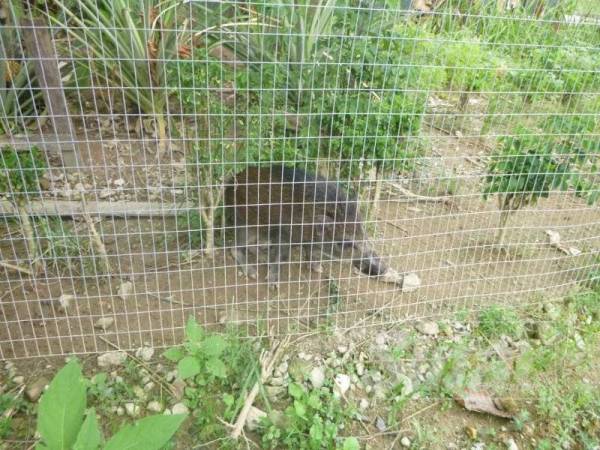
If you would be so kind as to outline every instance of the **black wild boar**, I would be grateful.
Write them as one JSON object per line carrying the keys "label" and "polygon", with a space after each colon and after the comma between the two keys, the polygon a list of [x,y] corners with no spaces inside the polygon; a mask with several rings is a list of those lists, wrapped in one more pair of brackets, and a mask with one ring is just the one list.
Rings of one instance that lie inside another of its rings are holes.
{"label": "black wild boar", "polygon": [[370,246],[364,228],[357,201],[349,196],[340,185],[296,168],[275,165],[270,167],[252,167],[234,176],[225,189],[225,208],[233,211],[232,218],[236,231],[236,245],[233,255],[247,276],[256,279],[256,268],[248,264],[248,245],[256,243],[260,235],[270,240],[268,281],[274,288],[278,284],[280,272],[280,262],[287,260],[292,245],[301,246],[304,260],[309,255],[312,269],[317,270],[321,267],[317,260],[322,253],[341,258],[350,258],[354,266],[371,277],[384,274],[387,268]]}

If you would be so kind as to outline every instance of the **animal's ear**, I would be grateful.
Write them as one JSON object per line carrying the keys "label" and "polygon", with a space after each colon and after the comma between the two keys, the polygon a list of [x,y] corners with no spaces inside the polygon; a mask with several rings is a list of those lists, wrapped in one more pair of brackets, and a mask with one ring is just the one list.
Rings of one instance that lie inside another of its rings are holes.
{"label": "animal's ear", "polygon": [[325,215],[318,215],[314,217],[313,231],[314,230],[315,237],[324,242],[332,241],[334,237],[334,229],[335,227],[334,220],[332,217]]}

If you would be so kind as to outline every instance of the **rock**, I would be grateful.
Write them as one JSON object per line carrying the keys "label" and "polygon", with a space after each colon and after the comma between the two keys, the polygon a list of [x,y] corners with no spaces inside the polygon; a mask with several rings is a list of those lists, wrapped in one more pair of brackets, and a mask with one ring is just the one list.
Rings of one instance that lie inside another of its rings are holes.
{"label": "rock", "polygon": [[144,346],[139,348],[138,348],[135,353],[136,357],[137,357],[147,362],[151,360],[153,356],[155,351],[154,348],[148,346]]}
{"label": "rock", "polygon": [[265,391],[269,400],[272,401],[276,401],[280,399],[286,392],[286,388],[282,386],[275,386],[265,385],[264,388]]}
{"label": "rock", "polygon": [[381,348],[385,347],[386,345],[387,339],[387,335],[384,333],[380,333],[376,336],[375,341],[376,345]]}
{"label": "rock", "polygon": [[120,298],[125,301],[126,300],[130,297],[132,292],[133,292],[133,283],[129,281],[125,281],[127,282],[122,282],[119,288],[117,293]]}
{"label": "rock", "polygon": [[133,392],[136,397],[142,400],[146,398],[146,393],[142,387],[137,385],[132,388],[132,390]]}
{"label": "rock", "polygon": [[125,404],[125,411],[128,416],[133,417],[137,417],[140,413],[141,408],[133,402],[130,402]]}
{"label": "rock", "polygon": [[439,333],[439,327],[437,323],[433,322],[421,322],[417,324],[416,329],[422,334],[431,336],[436,335]]}
{"label": "rock", "polygon": [[477,429],[471,426],[466,426],[465,429],[465,433],[469,438],[473,440],[477,439],[478,434]]}
{"label": "rock", "polygon": [[253,406],[252,406],[248,412],[245,423],[246,428],[250,431],[254,431],[259,428],[261,419],[267,416],[267,413]]}
{"label": "rock", "polygon": [[113,185],[120,187],[124,186],[125,182],[122,178],[118,178],[120,179],[116,179],[113,181]]}
{"label": "rock", "polygon": [[472,445],[471,450],[484,450],[485,448],[485,443],[481,442],[479,442]]}
{"label": "rock", "polygon": [[97,361],[98,366],[102,368],[106,368],[112,366],[118,366],[123,364],[127,358],[127,354],[122,351],[112,351],[98,356]]}
{"label": "rock", "polygon": [[125,413],[125,409],[122,407],[120,406],[116,408],[116,411],[115,411],[118,416],[123,416]]}
{"label": "rock", "polygon": [[288,368],[289,366],[287,362],[283,362],[274,370],[275,376],[279,376],[284,377],[288,372]]}
{"label": "rock", "polygon": [[309,375],[309,380],[312,385],[315,389],[319,389],[324,385],[325,379],[325,372],[323,368],[319,366],[317,366],[312,369]]}
{"label": "rock", "polygon": [[405,436],[401,438],[400,443],[403,446],[401,447],[409,448],[411,445],[411,440],[406,436]]}
{"label": "rock", "polygon": [[59,298],[58,300],[60,305],[62,309],[67,310],[69,307],[71,302],[74,298],[74,296],[69,294],[62,294]]}
{"label": "rock", "polygon": [[350,389],[351,381],[349,376],[344,374],[336,374],[334,381],[335,383],[333,391],[334,391],[334,395],[342,396]]}
{"label": "rock", "polygon": [[421,280],[417,275],[413,273],[405,274],[402,281],[402,292],[409,293],[407,292],[412,292],[418,289],[421,285]]}
{"label": "rock", "polygon": [[356,364],[356,374],[359,376],[363,376],[365,371],[365,368],[364,363],[360,362],[359,362],[357,363]]}
{"label": "rock", "polygon": [[269,380],[269,384],[273,386],[282,386],[284,385],[284,381],[282,377],[273,377]]}
{"label": "rock", "polygon": [[26,398],[31,402],[37,402],[42,394],[48,382],[47,378],[42,377],[27,386],[25,392]]}
{"label": "rock", "polygon": [[104,330],[108,329],[114,322],[114,318],[110,317],[102,317],[95,322],[94,327],[99,329]]}
{"label": "rock", "polygon": [[151,381],[148,381],[144,386],[144,388],[143,388],[145,392],[149,392],[155,387],[155,383]]}
{"label": "rock", "polygon": [[24,384],[25,378],[24,376],[16,376],[12,378],[13,383],[20,385]]}
{"label": "rock", "polygon": [[344,345],[340,345],[337,347],[337,351],[342,355],[343,355],[348,352],[348,346]]}
{"label": "rock", "polygon": [[383,379],[383,376],[381,372],[377,370],[373,370],[370,372],[370,376],[374,384],[380,383]]}
{"label": "rock", "polygon": [[113,195],[113,191],[109,188],[104,188],[99,192],[98,197],[101,199],[106,199],[112,196]]}
{"label": "rock", "polygon": [[519,449],[514,439],[512,438],[510,438],[505,441],[505,444],[507,448],[507,450],[519,450]]}
{"label": "rock", "polygon": [[165,376],[166,381],[170,383],[171,382],[177,377],[177,370],[171,370],[166,373]]}
{"label": "rock", "polygon": [[369,402],[367,399],[363,398],[359,400],[359,409],[362,411],[366,410],[369,406]]}
{"label": "rock", "polygon": [[185,404],[180,402],[180,403],[175,404],[171,409],[172,414],[174,415],[181,414],[188,414],[189,410]]}
{"label": "rock", "polygon": [[384,420],[384,419],[379,416],[377,416],[375,421],[375,425],[379,432],[385,432],[387,428],[387,426]]}
{"label": "rock", "polygon": [[308,374],[311,369],[311,366],[308,361],[300,358],[294,358],[289,365],[288,372],[291,378],[295,381],[299,382],[303,382],[305,378]]}
{"label": "rock", "polygon": [[163,408],[160,402],[156,401],[153,401],[149,402],[146,408],[149,411],[153,412],[158,413],[162,412]]}
{"label": "rock", "polygon": [[173,395],[175,399],[179,400],[183,398],[184,393],[186,386],[186,382],[180,378],[176,378],[172,383],[173,391],[174,389]]}

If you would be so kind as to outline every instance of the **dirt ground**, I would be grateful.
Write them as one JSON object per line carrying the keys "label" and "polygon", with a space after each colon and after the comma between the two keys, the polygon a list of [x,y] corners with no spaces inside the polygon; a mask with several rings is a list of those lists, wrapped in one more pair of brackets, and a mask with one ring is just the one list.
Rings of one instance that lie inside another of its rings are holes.
{"label": "dirt ground", "polygon": [[[270,291],[264,282],[245,279],[239,272],[227,248],[218,248],[212,257],[201,255],[186,242],[186,233],[176,229],[173,217],[135,218],[100,218],[95,225],[103,237],[114,271],[108,276],[79,277],[75,271],[59,275],[49,274],[34,283],[21,273],[4,268],[0,274],[0,359],[107,351],[113,346],[128,350],[145,343],[159,348],[180,341],[182,328],[189,315],[210,329],[232,322],[245,325],[249,334],[263,333],[284,334],[314,331],[324,325],[343,328],[377,325],[437,316],[464,309],[473,310],[490,302],[523,305],[543,298],[558,298],[591,270],[600,244],[600,216],[598,207],[590,207],[570,193],[557,193],[533,207],[518,212],[510,219],[505,248],[494,246],[498,215],[494,200],[483,201],[479,190],[490,144],[458,133],[448,134],[437,127],[426,130],[432,150],[409,179],[390,180],[415,193],[432,196],[446,195],[443,202],[408,199],[386,185],[367,226],[379,253],[399,272],[415,272],[423,282],[420,290],[403,294],[398,287],[354,274],[349,264],[329,261],[323,274],[312,273],[295,258],[285,267],[279,292]],[[77,189],[87,190],[93,197],[112,202],[145,201],[185,202],[185,157],[177,147],[157,165],[154,149],[148,145],[136,146],[133,141],[102,141],[88,145],[79,171],[51,169],[47,189],[49,198],[77,199]],[[18,264],[24,259],[24,244],[15,224],[5,219],[0,225],[0,255],[7,263]],[[545,230],[559,231],[563,243],[582,252],[575,257],[550,246]],[[113,317],[114,323],[105,330],[94,326],[99,318]],[[130,295],[119,296],[119,288],[127,281],[133,283]],[[60,307],[60,295],[74,296],[68,307]]]}

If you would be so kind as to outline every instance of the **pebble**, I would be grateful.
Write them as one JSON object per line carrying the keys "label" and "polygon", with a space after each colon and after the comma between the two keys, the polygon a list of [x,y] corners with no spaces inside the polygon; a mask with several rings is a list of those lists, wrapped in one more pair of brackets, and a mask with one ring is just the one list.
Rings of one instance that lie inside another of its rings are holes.
{"label": "pebble", "polygon": [[12,378],[13,383],[18,384],[16,385],[21,385],[24,383],[25,379],[25,377],[23,376],[16,376]]}
{"label": "pebble", "polygon": [[344,345],[341,345],[337,347],[337,351],[342,355],[343,355],[348,352],[348,346]]}
{"label": "pebble", "polygon": [[411,440],[406,436],[405,436],[401,438],[400,442],[403,447],[408,448],[411,446]]}
{"label": "pebble", "polygon": [[505,441],[505,444],[507,448],[507,450],[519,450],[519,449],[514,439],[512,438],[510,438]]}
{"label": "pebble", "polygon": [[188,414],[189,410],[185,404],[180,402],[180,403],[175,404],[171,409],[172,414],[174,415],[181,414]]}
{"label": "pebble", "polygon": [[376,336],[375,341],[375,343],[380,347],[385,347],[387,339],[387,335],[384,333],[380,333]]}
{"label": "pebble", "polygon": [[69,308],[71,302],[74,298],[74,296],[69,294],[62,294],[59,298],[58,300],[61,307],[65,310]]}
{"label": "pebble", "polygon": [[363,376],[365,371],[365,367],[363,363],[362,362],[358,362],[357,364],[356,362],[356,374],[359,376]]}
{"label": "pebble", "polygon": [[427,335],[431,336],[436,335],[439,333],[439,327],[437,323],[435,322],[420,322],[416,327],[417,331],[425,335]]}
{"label": "pebble", "polygon": [[150,381],[144,385],[144,390],[145,392],[149,392],[154,388],[155,384],[154,382]]}
{"label": "pebble", "polygon": [[116,414],[119,416],[123,416],[125,413],[125,411],[123,407],[120,406],[116,408]]}
{"label": "pebble", "polygon": [[374,383],[378,383],[382,381],[383,380],[383,376],[380,371],[375,370],[371,372],[371,378]]}
{"label": "pebble", "polygon": [[150,361],[151,360],[153,356],[155,351],[152,347],[145,346],[137,349],[135,355],[139,358],[146,362]]}
{"label": "pebble", "polygon": [[403,277],[402,282],[402,292],[408,293],[417,290],[421,285],[421,281],[417,274],[409,273]]}
{"label": "pebble", "polygon": [[249,431],[254,431],[258,429],[262,418],[267,416],[267,413],[253,406],[252,406],[248,412],[245,423],[245,425]]}
{"label": "pebble", "polygon": [[110,317],[102,317],[95,322],[94,327],[99,329],[106,330],[114,323],[114,318]]}
{"label": "pebble", "polygon": [[47,379],[42,377],[38,379],[26,387],[25,394],[28,400],[32,402],[37,402],[43,392],[45,388],[48,383]]}
{"label": "pebble", "polygon": [[171,382],[177,377],[177,370],[172,370],[168,372],[167,372],[165,376],[166,381],[170,383]]}
{"label": "pebble", "polygon": [[127,353],[120,351],[109,352],[98,356],[97,361],[98,366],[102,368],[106,368],[106,367],[122,365],[127,358]]}
{"label": "pebble", "polygon": [[351,383],[349,375],[344,374],[337,374],[335,377],[334,396],[336,393],[338,397],[344,395],[350,388]]}
{"label": "pebble", "polygon": [[147,410],[153,412],[158,413],[162,412],[162,408],[163,410],[161,403],[157,401],[150,401],[147,406]]}
{"label": "pebble", "polygon": [[359,409],[363,411],[367,409],[369,406],[369,402],[367,399],[363,398],[359,400]]}
{"label": "pebble", "polygon": [[316,389],[320,389],[324,384],[325,380],[325,372],[323,368],[319,366],[317,366],[312,369],[309,375],[309,380],[314,388]]}
{"label": "pebble", "polygon": [[129,281],[128,281],[121,283],[117,292],[118,296],[123,300],[125,301],[126,300],[130,297],[133,290],[133,283]]}
{"label": "pebble", "polygon": [[125,404],[125,411],[128,416],[133,417],[137,417],[140,413],[141,408],[137,405],[131,402]]}
{"label": "pebble", "polygon": [[385,432],[387,428],[387,426],[384,420],[384,419],[379,416],[377,416],[375,422],[376,428],[381,432]]}
{"label": "pebble", "polygon": [[146,395],[146,393],[142,387],[135,385],[132,390],[135,396],[140,399],[145,399]]}

